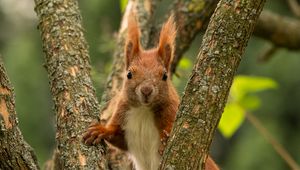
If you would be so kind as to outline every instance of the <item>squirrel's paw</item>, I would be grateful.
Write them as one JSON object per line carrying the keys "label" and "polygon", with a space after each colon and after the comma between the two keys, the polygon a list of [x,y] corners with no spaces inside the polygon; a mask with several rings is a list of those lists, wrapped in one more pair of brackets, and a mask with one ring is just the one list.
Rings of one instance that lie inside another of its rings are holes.
{"label": "squirrel's paw", "polygon": [[92,123],[83,135],[83,142],[87,145],[95,145],[99,143],[100,143],[101,139],[105,139],[109,136],[108,132],[104,126],[99,123]]}

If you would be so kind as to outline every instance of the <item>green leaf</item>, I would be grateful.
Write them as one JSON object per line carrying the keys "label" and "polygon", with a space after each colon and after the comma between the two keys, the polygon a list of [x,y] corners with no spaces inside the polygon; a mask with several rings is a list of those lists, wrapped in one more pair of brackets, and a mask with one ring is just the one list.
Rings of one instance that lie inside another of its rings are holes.
{"label": "green leaf", "polygon": [[245,118],[244,110],[242,107],[235,103],[228,103],[226,106],[222,115],[222,117],[218,126],[218,128],[223,136],[227,138],[230,138],[237,130],[241,125]]}
{"label": "green leaf", "polygon": [[244,108],[246,110],[254,110],[260,107],[261,103],[261,101],[259,97],[255,95],[248,95],[246,96],[242,99],[239,101],[240,106]]}
{"label": "green leaf", "polygon": [[190,59],[186,57],[184,57],[180,60],[179,64],[179,68],[186,70],[192,67],[192,63]]}
{"label": "green leaf", "polygon": [[245,118],[245,111],[250,110],[255,110],[260,106],[261,102],[258,96],[253,93],[264,90],[277,88],[277,83],[273,80],[269,78],[262,77],[248,76],[236,76],[232,85],[228,101],[218,127],[223,136],[227,138],[231,137],[241,125]]}
{"label": "green leaf", "polygon": [[128,3],[128,0],[120,0],[120,4],[121,12],[123,13],[125,11],[127,3]]}
{"label": "green leaf", "polygon": [[269,89],[273,89],[277,88],[278,84],[273,80],[270,78],[263,77],[247,76],[236,76],[234,79],[233,86],[232,84],[231,91],[231,95],[234,99],[239,100],[240,100],[248,94],[251,93]]}

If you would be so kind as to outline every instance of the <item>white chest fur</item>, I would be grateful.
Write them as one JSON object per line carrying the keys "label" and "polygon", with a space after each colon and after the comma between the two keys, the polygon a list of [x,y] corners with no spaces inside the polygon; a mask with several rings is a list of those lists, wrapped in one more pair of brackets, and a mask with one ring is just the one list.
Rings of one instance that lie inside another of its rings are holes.
{"label": "white chest fur", "polygon": [[128,111],[126,123],[124,127],[125,133],[125,137],[127,142],[129,153],[134,163],[136,170],[157,170],[159,166],[160,158],[158,151],[160,144],[160,139],[158,130],[155,124],[154,117],[154,113],[149,110],[148,108],[144,107],[140,107],[136,108],[132,108]]}

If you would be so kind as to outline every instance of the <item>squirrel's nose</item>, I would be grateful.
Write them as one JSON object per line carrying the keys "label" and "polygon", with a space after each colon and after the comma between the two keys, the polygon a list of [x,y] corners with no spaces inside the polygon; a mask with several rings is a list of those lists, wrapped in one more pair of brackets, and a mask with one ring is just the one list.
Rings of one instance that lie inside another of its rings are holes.
{"label": "squirrel's nose", "polygon": [[146,97],[150,96],[152,94],[153,90],[153,88],[148,86],[145,86],[141,88],[141,93]]}

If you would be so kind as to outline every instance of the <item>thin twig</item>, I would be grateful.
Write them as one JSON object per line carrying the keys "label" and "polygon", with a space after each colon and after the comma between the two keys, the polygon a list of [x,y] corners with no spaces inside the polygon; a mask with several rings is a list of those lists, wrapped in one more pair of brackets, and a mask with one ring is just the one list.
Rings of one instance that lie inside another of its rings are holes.
{"label": "thin twig", "polygon": [[296,1],[298,0],[288,0],[288,3],[291,10],[295,16],[300,17],[300,6],[298,2]]}
{"label": "thin twig", "polygon": [[262,63],[266,63],[267,62],[273,57],[276,52],[277,52],[278,48],[276,45],[272,44],[268,44],[264,47],[266,48],[263,48],[261,52],[258,56],[257,58],[258,62]]}
{"label": "thin twig", "polygon": [[296,162],[291,156],[285,148],[280,144],[262,124],[251,112],[246,112],[246,117],[250,122],[262,135],[272,146],[275,150],[282,158],[288,165],[292,170],[300,170],[300,168],[298,164]]}

